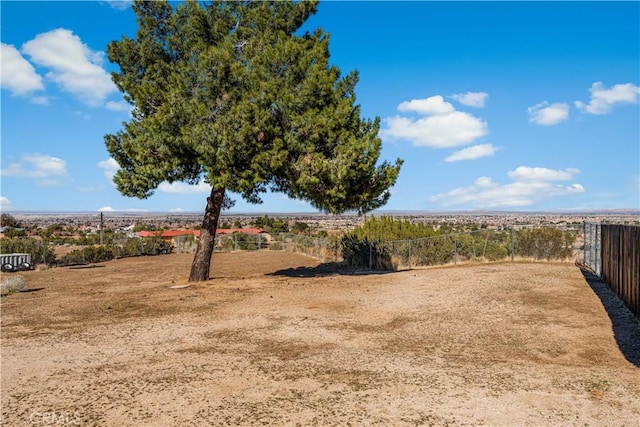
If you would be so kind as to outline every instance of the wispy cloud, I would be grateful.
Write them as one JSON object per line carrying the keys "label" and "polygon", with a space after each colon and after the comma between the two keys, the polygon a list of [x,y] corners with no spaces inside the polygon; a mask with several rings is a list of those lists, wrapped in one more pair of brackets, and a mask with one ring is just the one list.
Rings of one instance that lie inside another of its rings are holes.
{"label": "wispy cloud", "polygon": [[604,114],[608,113],[618,104],[634,104],[638,103],[638,98],[640,94],[640,87],[631,83],[621,84],[617,84],[610,88],[605,88],[602,82],[596,82],[592,84],[590,91],[592,95],[588,105],[581,101],[575,101],[575,106],[584,112],[594,114]]}
{"label": "wispy cloud", "polygon": [[175,182],[173,183],[163,182],[158,186],[158,190],[168,193],[187,194],[194,194],[211,193],[211,186],[205,182],[201,182],[196,185],[192,185],[182,182]]}
{"label": "wispy cloud", "polygon": [[134,208],[120,209],[116,209],[110,206],[106,206],[98,209],[96,210],[99,212],[129,212],[133,213],[144,212],[148,212],[148,210],[146,209]]}
{"label": "wispy cloud", "polygon": [[35,91],[39,91],[44,89],[44,85],[41,76],[36,73],[35,69],[20,53],[13,45],[9,45],[4,43],[0,43],[0,62],[2,78],[0,82],[2,88],[10,91],[13,96],[29,96]]}
{"label": "wispy cloud", "polygon": [[108,101],[105,105],[106,108],[113,111],[129,111],[129,113],[132,109],[132,106],[126,102],[124,101],[117,102],[113,101]]}
{"label": "wispy cloud", "polygon": [[117,10],[125,10],[131,7],[132,3],[133,3],[132,0],[104,0],[104,3],[113,8]]}
{"label": "wispy cloud", "polygon": [[577,169],[573,168],[568,168],[564,170],[557,170],[540,167],[529,167],[521,166],[513,170],[508,172],[507,176],[515,181],[564,181],[573,179],[573,176],[581,172]]}
{"label": "wispy cloud", "polygon": [[489,177],[484,176],[479,178],[470,186],[456,188],[446,193],[439,194],[431,197],[430,201],[446,207],[461,205],[465,205],[472,208],[525,207],[547,199],[576,194],[586,191],[580,183],[574,183],[567,185],[558,183],[558,181],[570,181],[580,172],[578,169],[570,168],[563,170],[556,170],[539,167],[531,167],[521,166],[506,174],[513,181],[506,184],[499,184]]}
{"label": "wispy cloud", "polygon": [[448,97],[464,105],[477,108],[483,108],[488,98],[488,94],[484,92],[469,92],[461,94],[453,94]]}
{"label": "wispy cloud", "polygon": [[421,146],[439,148],[446,148],[460,146],[468,144],[488,133],[487,123],[468,113],[456,111],[452,104],[445,101],[442,96],[437,95],[427,98],[402,102],[398,107],[400,112],[415,113],[424,117],[396,116],[385,118],[386,128],[381,130],[381,137],[397,140],[407,140],[416,146]]}
{"label": "wispy cloud", "polygon": [[399,111],[406,112],[415,112],[420,114],[429,115],[447,114],[455,111],[453,105],[445,101],[443,97],[438,95],[423,99],[414,99],[410,101],[405,101],[399,104],[397,108]]}
{"label": "wispy cloud", "polygon": [[550,104],[545,101],[528,108],[529,120],[531,122],[541,125],[549,126],[558,124],[567,120],[569,116],[569,105],[565,103],[558,103]]}
{"label": "wispy cloud", "polygon": [[103,169],[106,179],[112,183],[116,173],[120,168],[119,164],[111,157],[103,161],[98,162],[97,165],[99,168]]}
{"label": "wispy cloud", "polygon": [[68,29],[58,28],[45,33],[38,34],[35,38],[23,44],[21,51],[28,55],[33,62],[49,69],[45,76],[48,80],[55,82],[65,91],[74,95],[82,102],[90,106],[98,106],[103,105],[106,98],[117,90],[110,76],[102,66],[104,56],[104,52],[93,51],[76,35]]}
{"label": "wispy cloud", "polygon": [[6,197],[2,196],[0,196],[0,211],[6,211],[11,210],[12,206],[12,204],[10,200]]}
{"label": "wispy cloud", "polygon": [[496,153],[496,148],[491,144],[481,144],[459,150],[455,152],[450,156],[444,159],[447,162],[454,162],[464,160],[472,160],[484,157],[491,156]]}
{"label": "wispy cloud", "polygon": [[48,155],[35,153],[22,155],[21,162],[9,164],[8,166],[0,171],[0,175],[4,176],[19,177],[25,177],[35,179],[38,184],[44,186],[54,186],[61,185],[63,180],[68,174],[66,167],[66,161],[62,159]]}
{"label": "wispy cloud", "polygon": [[44,96],[35,96],[30,99],[31,102],[38,105],[50,105],[50,101],[48,97]]}

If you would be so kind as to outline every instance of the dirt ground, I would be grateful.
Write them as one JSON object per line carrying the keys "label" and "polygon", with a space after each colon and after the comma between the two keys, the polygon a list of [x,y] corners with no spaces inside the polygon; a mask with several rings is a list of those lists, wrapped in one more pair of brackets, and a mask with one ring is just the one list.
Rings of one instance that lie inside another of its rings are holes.
{"label": "dirt ground", "polygon": [[551,425],[640,426],[640,325],[598,281],[589,280],[572,264],[503,263],[423,269],[383,274],[349,274],[296,253],[268,252],[214,254],[213,281],[185,286],[192,255],[182,254],[114,260],[92,268],[61,268],[21,273],[28,279],[27,290],[1,299],[1,424],[8,426],[80,425],[84,426],[335,425],[437,425],[546,426]]}

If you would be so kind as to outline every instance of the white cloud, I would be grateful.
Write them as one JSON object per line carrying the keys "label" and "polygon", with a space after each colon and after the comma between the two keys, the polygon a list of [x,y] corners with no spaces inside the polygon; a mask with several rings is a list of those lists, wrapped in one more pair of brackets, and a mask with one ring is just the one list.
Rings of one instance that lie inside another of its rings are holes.
{"label": "white cloud", "polygon": [[11,210],[11,202],[7,197],[1,196],[0,197],[0,211],[6,211]]}
{"label": "white cloud", "polygon": [[20,53],[13,45],[0,43],[0,53],[1,87],[10,91],[15,96],[23,96],[28,95],[35,91],[45,89],[41,76],[37,74],[34,68]]}
{"label": "white cloud", "polygon": [[74,114],[79,117],[85,120],[89,120],[91,119],[91,115],[85,112],[79,111],[75,111]]}
{"label": "white cloud", "polygon": [[59,158],[43,154],[34,153],[36,154],[27,154],[23,155],[20,163],[15,163],[9,164],[7,168],[1,170],[0,175],[4,176],[23,177],[34,178],[39,185],[48,186],[56,186],[61,184],[64,177],[67,176],[66,161]]}
{"label": "white cloud", "polygon": [[84,193],[90,193],[95,192],[102,191],[106,188],[105,187],[104,185],[100,185],[96,186],[80,186],[76,187],[77,191]]}
{"label": "white cloud", "polygon": [[483,108],[487,99],[488,99],[488,94],[484,92],[469,92],[462,94],[453,94],[448,97],[464,105],[477,108]]}
{"label": "white cloud", "polygon": [[452,104],[445,102],[442,96],[437,95],[423,99],[415,99],[403,102],[398,107],[398,111],[413,112],[426,117],[417,118],[397,115],[397,116],[385,118],[386,128],[381,130],[380,135],[383,138],[406,140],[410,141],[414,146],[423,146],[437,148],[447,148],[466,145],[489,133],[487,123],[468,113],[456,111]]}
{"label": "white cloud", "polygon": [[454,162],[464,160],[471,160],[493,155],[496,151],[496,148],[491,144],[480,144],[460,150],[455,152],[450,156],[444,159],[447,162]]}
{"label": "white cloud", "polygon": [[39,105],[49,105],[49,98],[45,96],[35,96],[37,97],[33,97],[29,100],[33,103]]}
{"label": "white cloud", "polygon": [[605,114],[611,111],[616,104],[626,103],[630,103],[634,104],[638,103],[638,98],[640,94],[640,88],[634,84],[630,83],[622,84],[617,84],[607,90],[601,82],[594,82],[590,90],[591,94],[591,98],[588,105],[581,101],[575,101],[575,106],[584,112],[595,114]]}
{"label": "white cloud", "polygon": [[432,196],[429,200],[445,206],[465,205],[476,208],[522,207],[529,206],[546,199],[586,192],[582,184],[576,183],[567,186],[554,182],[571,180],[575,174],[580,172],[576,169],[570,168],[563,170],[554,170],[545,168],[521,166],[506,174],[513,181],[504,185],[497,183],[489,177],[480,177],[471,185],[467,187],[458,187],[448,192]]}
{"label": "white cloud", "polygon": [[545,101],[543,102],[528,108],[529,117],[529,121],[541,125],[547,125],[545,126],[555,125],[567,120],[569,115],[569,105],[562,103],[549,104],[549,103]]}
{"label": "white cloud", "polygon": [[112,183],[115,175],[115,174],[120,168],[119,164],[112,158],[108,158],[107,160],[101,161],[97,163],[97,166],[103,170],[106,178]]}
{"label": "white cloud", "polygon": [[585,191],[584,187],[580,184],[576,183],[570,186],[566,187],[566,190],[570,193],[584,193]]}
{"label": "white cloud", "polygon": [[39,34],[34,39],[23,44],[22,51],[28,55],[35,64],[51,69],[46,75],[46,78],[57,83],[66,91],[75,95],[84,103],[90,106],[102,105],[107,96],[118,91],[110,76],[102,67],[104,53],[90,50],[88,46],[69,30],[60,28]]}
{"label": "white cloud", "polygon": [[529,167],[521,166],[513,170],[508,172],[507,176],[515,181],[565,181],[573,179],[573,176],[581,172],[580,170],[573,168],[568,168],[564,170],[556,170],[539,167]]}
{"label": "white cloud", "polygon": [[125,10],[131,7],[132,3],[132,0],[105,0],[106,5],[107,4],[111,7],[118,10]]}
{"label": "white cloud", "polygon": [[104,206],[106,207],[102,207],[97,210],[99,212],[129,212],[133,213],[148,212],[148,209],[134,208],[120,209],[116,209],[110,206]]}
{"label": "white cloud", "polygon": [[211,193],[211,186],[205,182],[201,182],[196,185],[192,185],[182,182],[178,181],[171,184],[165,181],[158,186],[158,190],[168,193],[181,194],[192,194]]}
{"label": "white cloud", "polygon": [[410,101],[405,101],[399,104],[397,108],[399,111],[408,112],[415,112],[426,115],[430,115],[445,114],[454,112],[455,110],[452,104],[445,102],[442,96],[437,95],[424,99],[414,99]]}
{"label": "white cloud", "polygon": [[172,210],[171,208],[169,212],[174,213],[178,213],[183,212],[185,211],[181,208],[173,208]]}
{"label": "white cloud", "polygon": [[124,101],[117,102],[111,101],[110,101],[106,103],[105,107],[110,110],[115,111],[131,111],[133,107],[131,105]]}

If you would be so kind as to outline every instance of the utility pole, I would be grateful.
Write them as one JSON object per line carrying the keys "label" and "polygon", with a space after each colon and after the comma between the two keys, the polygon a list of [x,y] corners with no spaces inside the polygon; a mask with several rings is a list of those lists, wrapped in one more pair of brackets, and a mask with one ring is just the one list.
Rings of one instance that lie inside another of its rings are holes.
{"label": "utility pole", "polygon": [[102,247],[103,243],[103,222],[103,212],[101,212],[100,215],[100,244]]}

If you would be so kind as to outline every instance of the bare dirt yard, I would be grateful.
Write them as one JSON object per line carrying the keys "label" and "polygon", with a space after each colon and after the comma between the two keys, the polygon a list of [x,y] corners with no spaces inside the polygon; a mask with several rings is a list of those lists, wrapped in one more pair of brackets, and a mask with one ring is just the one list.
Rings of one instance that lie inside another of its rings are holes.
{"label": "bare dirt yard", "polygon": [[573,264],[535,263],[504,263],[423,269],[383,274],[349,274],[296,253],[268,252],[214,254],[213,281],[185,286],[192,255],[183,254],[115,260],[92,268],[60,268],[22,273],[28,281],[26,290],[1,299],[1,424],[6,426],[63,425],[99,426],[322,425],[437,425],[546,426],[551,425],[640,426],[640,325],[599,282],[589,279]]}

